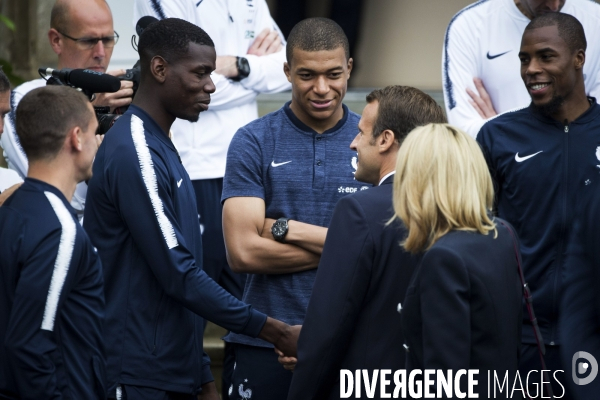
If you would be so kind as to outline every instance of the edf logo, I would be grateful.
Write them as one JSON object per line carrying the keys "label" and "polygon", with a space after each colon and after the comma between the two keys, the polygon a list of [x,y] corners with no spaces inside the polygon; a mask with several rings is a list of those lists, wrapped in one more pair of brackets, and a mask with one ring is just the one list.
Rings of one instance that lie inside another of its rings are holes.
{"label": "edf logo", "polygon": [[[587,352],[583,351],[578,351],[580,352],[575,353],[572,359],[572,375],[574,383],[578,385],[586,385],[592,382],[596,377],[598,373],[598,365],[597,361],[594,356]],[[589,370],[589,375],[584,378],[579,378],[579,376],[585,375]]]}

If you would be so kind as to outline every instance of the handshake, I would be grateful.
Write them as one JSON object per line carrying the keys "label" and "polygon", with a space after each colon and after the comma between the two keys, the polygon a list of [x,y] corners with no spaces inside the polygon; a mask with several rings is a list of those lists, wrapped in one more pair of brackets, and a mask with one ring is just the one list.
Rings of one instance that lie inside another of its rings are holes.
{"label": "handshake", "polygon": [[291,326],[281,321],[268,317],[267,320],[262,330],[259,335],[260,338],[275,345],[275,351],[279,356],[278,360],[283,366],[287,370],[293,371],[297,361],[297,344],[302,325],[295,325]]}

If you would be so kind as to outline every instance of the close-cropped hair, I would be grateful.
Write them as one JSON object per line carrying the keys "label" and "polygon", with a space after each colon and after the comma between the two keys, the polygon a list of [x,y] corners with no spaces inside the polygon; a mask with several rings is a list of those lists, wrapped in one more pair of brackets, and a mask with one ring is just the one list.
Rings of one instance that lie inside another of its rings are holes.
{"label": "close-cropped hair", "polygon": [[188,55],[189,47],[190,43],[209,46],[214,48],[214,43],[208,34],[202,29],[196,25],[181,19],[175,18],[168,18],[150,24],[143,32],[140,36],[138,50],[141,62],[142,74],[154,56],[160,56],[170,63],[175,63]]}
{"label": "close-cropped hair", "polygon": [[89,99],[82,93],[72,88],[65,86],[55,86],[51,85],[35,89],[27,93],[19,103],[16,112],[16,124],[17,134],[22,147],[29,161],[52,160],[57,156],[63,146],[66,137],[69,131],[76,127],[80,127],[84,131],[88,129],[90,123],[95,116],[89,108]]}
{"label": "close-cropped hair", "polygon": [[368,94],[366,98],[367,103],[378,102],[378,108],[376,120],[374,124],[372,133],[373,141],[385,130],[391,130],[394,134],[396,141],[401,145],[408,133],[417,127],[432,123],[446,123],[447,121],[444,112],[438,103],[430,96],[418,89],[408,86],[392,85],[381,89],[377,89]]}
{"label": "close-cropped hair", "polygon": [[291,31],[287,40],[286,51],[287,64],[291,64],[294,49],[298,49],[309,52],[334,50],[341,47],[344,49],[346,60],[350,59],[350,49],[347,37],[343,30],[337,23],[330,19],[318,17],[305,19],[296,24]]}
{"label": "close-cropped hair", "polygon": [[525,29],[525,31],[550,26],[557,26],[558,34],[566,43],[572,53],[578,50],[586,51],[587,43],[584,29],[579,20],[571,15],[558,12],[553,12],[540,15],[532,20]]}
{"label": "close-cropped hair", "polygon": [[0,93],[2,93],[6,92],[10,90],[10,82],[8,78],[4,72],[2,68],[2,66],[0,66]]}
{"label": "close-cropped hair", "polygon": [[490,215],[493,203],[494,194],[493,185],[484,156],[477,142],[464,132],[448,124],[431,124],[417,128],[409,133],[400,148],[397,158],[393,200],[395,214],[393,218],[401,218],[408,230],[408,235],[401,245],[412,254],[428,250],[434,243],[451,230],[462,230],[487,234],[496,229]]}

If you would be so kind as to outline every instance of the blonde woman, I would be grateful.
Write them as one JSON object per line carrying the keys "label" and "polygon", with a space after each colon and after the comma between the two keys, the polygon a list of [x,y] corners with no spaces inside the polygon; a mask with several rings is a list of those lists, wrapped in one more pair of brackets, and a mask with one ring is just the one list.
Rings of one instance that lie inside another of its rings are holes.
{"label": "blonde woman", "polygon": [[[493,382],[494,370],[501,382],[508,371],[510,391],[518,366],[522,305],[522,295],[513,238],[507,223],[490,217],[494,194],[492,183],[485,160],[477,143],[464,132],[445,124],[431,124],[413,130],[402,144],[398,154],[394,184],[394,215],[401,219],[408,229],[408,235],[402,245],[409,252],[422,255],[421,261],[412,278],[401,312],[407,358],[406,367],[409,371],[415,369],[434,369],[456,373],[460,370],[478,369],[474,391],[487,399],[488,370]],[[460,387],[466,391],[467,377],[463,375]]]}

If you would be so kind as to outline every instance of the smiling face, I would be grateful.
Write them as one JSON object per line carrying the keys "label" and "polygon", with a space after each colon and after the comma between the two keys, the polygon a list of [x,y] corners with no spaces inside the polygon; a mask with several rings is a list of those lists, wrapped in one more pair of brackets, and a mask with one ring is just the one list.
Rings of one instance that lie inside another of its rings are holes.
{"label": "smiling face", "polygon": [[71,5],[68,10],[68,24],[64,27],[59,28],[62,33],[53,28],[49,31],[48,35],[52,47],[59,59],[58,68],[78,68],[94,70],[98,72],[105,73],[111,58],[113,48],[105,48],[101,41],[89,49],[77,42],[63,35],[67,35],[73,38],[98,38],[114,36],[112,13],[104,1],[86,0],[84,6],[80,4]]}
{"label": "smiling face", "polygon": [[358,125],[359,132],[349,147],[357,152],[358,163],[355,175],[355,180],[377,185],[379,180],[381,163],[380,155],[376,141],[373,137],[373,128],[377,119],[379,104],[377,100],[367,104],[364,110]]}
{"label": "smiling face", "polygon": [[566,0],[521,0],[520,3],[529,17],[533,18],[549,12],[556,12],[560,11],[563,7]]}
{"label": "smiling face", "polygon": [[566,103],[568,103],[574,90],[579,86],[583,86],[582,70],[585,59],[585,53],[581,50],[572,52],[565,41],[559,36],[558,29],[555,25],[526,30],[523,36],[519,57],[521,61],[521,76],[531,97],[533,105],[545,114],[552,115]]}
{"label": "smiling face", "polygon": [[165,100],[164,105],[170,114],[177,118],[193,122],[198,120],[200,112],[208,110],[211,95],[215,90],[215,86],[210,76],[215,69],[216,55],[214,47],[190,43],[187,56],[179,59],[171,63],[167,63],[164,88],[165,94]]}
{"label": "smiling face", "polygon": [[284,63],[284,71],[292,86],[292,96],[291,109],[298,118],[307,125],[320,133],[334,126],[343,116],[342,102],[347,90],[347,84],[352,68],[352,59],[346,60],[345,50],[341,46],[333,50],[305,51],[298,48],[293,49],[291,63]]}

